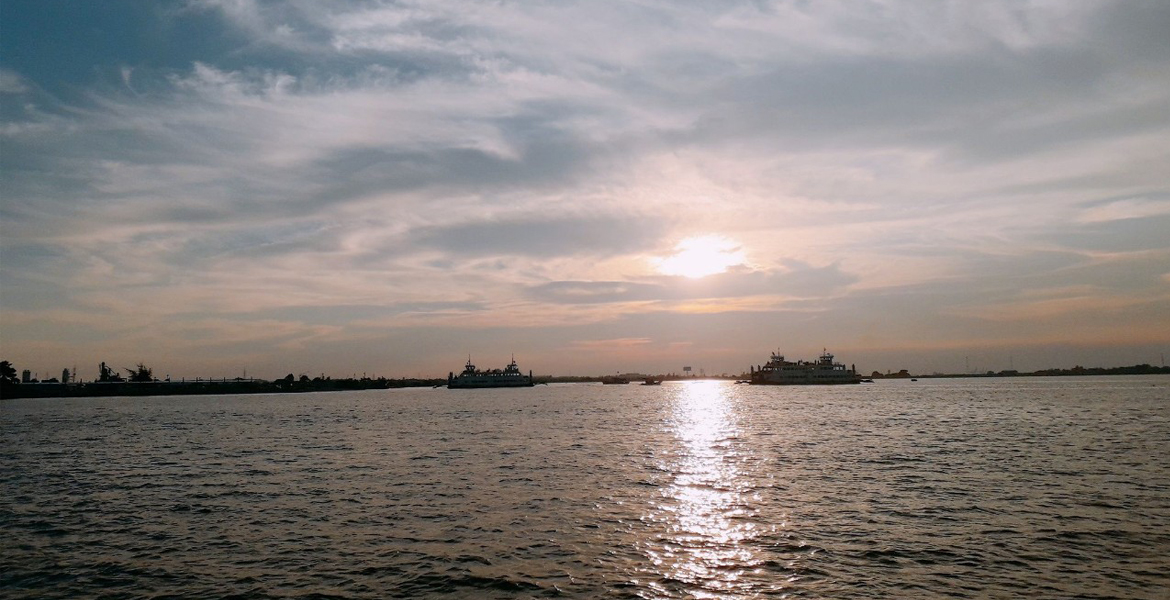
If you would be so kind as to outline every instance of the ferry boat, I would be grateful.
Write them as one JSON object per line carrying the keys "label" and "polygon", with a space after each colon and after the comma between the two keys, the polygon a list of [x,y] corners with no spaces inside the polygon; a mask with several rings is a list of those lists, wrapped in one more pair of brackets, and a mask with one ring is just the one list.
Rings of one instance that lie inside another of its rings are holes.
{"label": "ferry boat", "polygon": [[783,355],[773,352],[768,362],[762,366],[751,367],[749,383],[755,385],[815,385],[856,384],[862,381],[855,369],[849,369],[843,364],[834,362],[834,355],[825,350],[817,361],[788,361]]}
{"label": "ferry boat", "polygon": [[511,363],[503,369],[479,370],[472,364],[470,356],[462,373],[457,376],[453,373],[449,373],[447,387],[451,389],[516,387],[534,387],[534,383],[531,370],[526,376],[520,371],[513,356]]}

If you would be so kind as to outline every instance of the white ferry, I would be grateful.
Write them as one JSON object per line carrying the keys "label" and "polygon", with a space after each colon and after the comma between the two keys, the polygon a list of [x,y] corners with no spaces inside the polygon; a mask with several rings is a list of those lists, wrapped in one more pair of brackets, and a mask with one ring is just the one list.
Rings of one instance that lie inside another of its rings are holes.
{"label": "white ferry", "polygon": [[520,371],[514,358],[508,366],[503,369],[479,370],[473,365],[469,357],[463,372],[457,376],[453,373],[449,373],[447,388],[452,389],[515,387],[533,387],[534,383],[531,370],[526,376]]}
{"label": "white ferry", "polygon": [[854,369],[849,369],[843,364],[834,362],[834,355],[825,350],[817,361],[788,361],[783,355],[773,352],[767,364],[751,367],[749,384],[760,385],[813,385],[856,384],[862,381]]}

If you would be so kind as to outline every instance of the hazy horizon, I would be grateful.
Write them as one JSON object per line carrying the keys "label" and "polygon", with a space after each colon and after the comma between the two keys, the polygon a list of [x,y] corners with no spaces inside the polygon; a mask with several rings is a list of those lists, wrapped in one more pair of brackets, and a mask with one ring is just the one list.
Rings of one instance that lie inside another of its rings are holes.
{"label": "hazy horizon", "polygon": [[1170,4],[1159,2],[670,2],[257,2],[248,0],[52,3],[5,1],[0,31],[0,359],[49,377],[76,366],[82,378],[95,378],[99,361],[125,368],[140,362],[173,377],[306,374],[442,377],[471,358],[480,368],[502,368],[514,354],[522,370],[554,375],[695,371],[739,373],[777,350],[792,358],[814,359],[824,347],[863,372],[949,373],[1162,363],[1170,341]]}

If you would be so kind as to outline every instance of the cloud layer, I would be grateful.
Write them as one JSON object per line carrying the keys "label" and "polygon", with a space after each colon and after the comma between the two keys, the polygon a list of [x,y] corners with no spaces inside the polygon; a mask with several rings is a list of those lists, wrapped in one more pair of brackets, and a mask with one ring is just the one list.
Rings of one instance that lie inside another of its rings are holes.
{"label": "cloud layer", "polygon": [[[1034,369],[1095,358],[1105,363],[1153,362],[1170,337],[1170,94],[1170,8],[1160,2],[600,2],[269,2],[203,0],[165,3],[114,3],[98,8],[6,3],[0,50],[0,340],[6,360],[48,371],[79,362],[155,360],[157,370],[193,375],[304,372],[442,375],[472,351],[484,365],[516,353],[528,369],[552,373],[677,370],[681,361],[738,371],[780,345],[792,356],[828,347],[865,368],[959,369],[954,356],[981,352],[1035,356]],[[722,274],[692,281],[655,270],[681,239],[717,235],[737,243],[747,261]]]}

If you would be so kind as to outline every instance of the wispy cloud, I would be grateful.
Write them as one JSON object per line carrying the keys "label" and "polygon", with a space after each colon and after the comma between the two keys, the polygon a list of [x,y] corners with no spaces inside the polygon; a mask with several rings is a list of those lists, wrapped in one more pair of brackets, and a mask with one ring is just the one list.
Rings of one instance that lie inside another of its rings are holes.
{"label": "wispy cloud", "polygon": [[1154,196],[1144,196],[1111,200],[1093,205],[1083,209],[1078,219],[1081,223],[1095,223],[1120,220],[1158,217],[1170,214],[1170,193],[1165,193]]}

